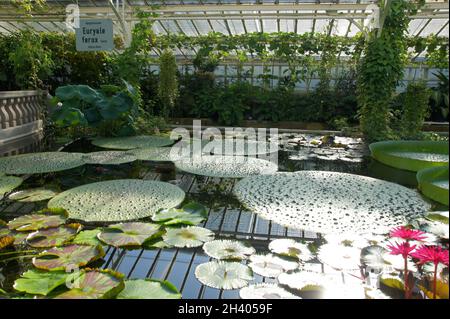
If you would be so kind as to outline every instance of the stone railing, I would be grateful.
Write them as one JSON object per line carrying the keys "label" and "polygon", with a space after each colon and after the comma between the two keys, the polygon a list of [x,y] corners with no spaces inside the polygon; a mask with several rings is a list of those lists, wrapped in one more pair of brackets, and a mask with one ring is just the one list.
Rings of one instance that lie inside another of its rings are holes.
{"label": "stone railing", "polygon": [[43,95],[42,91],[0,91],[0,156],[7,155],[29,151],[34,148],[37,143],[41,140],[43,128],[43,119],[42,112],[44,109]]}

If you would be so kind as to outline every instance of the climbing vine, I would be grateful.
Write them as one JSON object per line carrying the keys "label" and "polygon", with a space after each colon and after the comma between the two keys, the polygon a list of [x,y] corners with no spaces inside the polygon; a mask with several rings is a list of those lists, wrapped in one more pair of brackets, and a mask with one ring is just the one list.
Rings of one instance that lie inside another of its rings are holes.
{"label": "climbing vine", "polygon": [[170,49],[166,49],[161,55],[159,60],[160,70],[159,77],[158,96],[162,104],[162,115],[166,118],[168,117],[170,112],[173,108],[178,95],[177,65],[175,57]]}

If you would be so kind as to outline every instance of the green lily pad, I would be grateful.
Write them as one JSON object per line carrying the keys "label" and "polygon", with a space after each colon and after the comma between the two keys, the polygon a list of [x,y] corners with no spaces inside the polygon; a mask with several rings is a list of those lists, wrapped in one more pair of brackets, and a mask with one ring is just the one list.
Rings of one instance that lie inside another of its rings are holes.
{"label": "green lily pad", "polygon": [[139,148],[159,147],[171,145],[175,142],[168,137],[158,136],[132,136],[130,137],[101,138],[94,139],[92,142],[93,145],[104,148],[112,149],[116,149],[127,150]]}
{"label": "green lily pad", "polygon": [[83,267],[94,261],[104,257],[105,254],[101,246],[75,245],[69,245],[62,247],[56,247],[45,251],[33,258],[32,262],[35,267],[40,269],[53,271],[60,270],[65,270],[72,267]]}
{"label": "green lily pad", "polygon": [[68,211],[71,218],[92,222],[108,222],[134,220],[150,216],[161,209],[165,209],[177,206],[184,200],[185,194],[179,187],[168,183],[156,181],[148,181],[129,179],[123,180],[116,180],[87,184],[66,191],[60,194],[49,201],[48,207],[60,207],[64,208]]}
{"label": "green lily pad", "polygon": [[22,178],[13,176],[0,176],[0,200],[3,198],[4,194],[8,193],[17,187],[21,185],[23,181]]}
{"label": "green lily pad", "polygon": [[239,241],[233,240],[212,240],[214,241],[207,242],[203,245],[203,249],[207,255],[213,258],[221,260],[243,260],[249,258],[249,256],[255,253],[257,251],[249,245]]}
{"label": "green lily pad", "polygon": [[214,240],[214,233],[208,229],[194,226],[186,226],[188,227],[168,229],[167,228],[166,233],[163,237],[164,242],[172,246],[180,248],[186,247],[190,248],[193,247],[197,247],[202,245],[206,242]]}
{"label": "green lily pad", "polygon": [[75,281],[73,285],[75,287],[54,297],[56,299],[107,299],[114,298],[118,293],[124,289],[123,275],[109,270],[87,270],[82,272],[80,276]]}
{"label": "green lily pad", "polygon": [[26,293],[36,295],[47,295],[56,288],[66,283],[70,275],[69,273],[57,271],[53,272],[42,271],[36,269],[32,269],[24,273],[20,278],[16,280],[13,286],[15,290]]}
{"label": "green lily pad", "polygon": [[68,242],[72,240],[81,229],[81,224],[69,224],[55,228],[51,228],[47,229],[39,230],[30,234],[27,238],[27,242],[31,247],[38,248],[48,248],[56,246],[61,246]]}
{"label": "green lily pad", "polygon": [[81,153],[51,152],[45,152],[41,153],[34,153],[24,154],[1,158],[0,161],[0,170],[8,174],[22,175],[27,174],[37,174],[55,172],[66,170],[81,166],[84,164]]}
{"label": "green lily pad", "polygon": [[103,245],[103,243],[99,240],[97,236],[103,230],[99,228],[96,229],[90,230],[84,230],[78,233],[72,241],[72,243],[76,244],[85,245],[97,246],[98,245]]}
{"label": "green lily pad", "polygon": [[34,188],[36,189],[31,189],[18,191],[13,193],[9,195],[9,199],[20,202],[35,202],[47,200],[52,198],[58,194],[58,193],[50,189],[40,188]]}
{"label": "green lily pad", "polygon": [[60,215],[31,214],[32,215],[26,215],[18,217],[10,221],[8,224],[9,229],[19,231],[35,231],[40,229],[44,229],[58,227],[66,222],[66,218]]}
{"label": "green lily pad", "polygon": [[196,278],[203,284],[212,288],[228,290],[231,289],[237,289],[242,288],[248,285],[248,281],[253,280],[253,271],[247,266],[237,262],[213,261],[207,263],[201,264],[196,268],[195,273]]}
{"label": "green lily pad", "polygon": [[167,281],[154,280],[150,279],[142,280],[141,278],[136,280],[125,280],[125,288],[118,294],[117,299],[181,299],[181,295],[177,288],[171,283]]}
{"label": "green lily pad", "polygon": [[438,166],[448,165],[449,161],[449,145],[447,141],[384,141],[382,142],[373,143],[369,145],[373,158],[382,163],[397,168],[416,172],[426,168]]}
{"label": "green lily pad", "polygon": [[434,212],[429,212],[425,217],[430,220],[439,222],[447,224],[449,224],[449,212],[447,211],[432,211]]}
{"label": "green lily pad", "polygon": [[103,242],[109,245],[116,247],[128,247],[139,246],[160,232],[160,225],[148,223],[131,222],[133,223],[124,223],[112,225],[102,231],[98,234],[98,238]]}
{"label": "green lily pad", "polygon": [[161,210],[153,215],[152,220],[156,222],[160,223],[164,225],[173,225],[180,224],[191,225],[195,226],[206,220],[208,216],[208,211],[203,205],[193,202],[184,205],[181,209],[174,208]]}
{"label": "green lily pad", "polygon": [[274,253],[285,256],[296,258],[303,261],[310,261],[313,257],[312,252],[308,249],[307,245],[303,244],[291,239],[274,239],[269,245],[269,249]]}
{"label": "green lily pad", "polygon": [[447,206],[449,205],[449,166],[440,166],[438,167],[433,167],[421,170],[417,174],[418,187],[421,192],[427,197],[438,202]]}
{"label": "green lily pad", "polygon": [[109,165],[118,165],[135,161],[137,158],[132,154],[128,152],[116,151],[100,151],[98,152],[94,152],[83,155],[83,161],[88,164]]}

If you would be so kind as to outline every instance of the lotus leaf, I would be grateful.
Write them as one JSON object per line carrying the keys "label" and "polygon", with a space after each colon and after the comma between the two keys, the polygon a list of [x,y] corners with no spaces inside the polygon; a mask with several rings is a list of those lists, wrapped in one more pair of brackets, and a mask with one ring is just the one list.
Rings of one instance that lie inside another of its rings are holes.
{"label": "lotus leaf", "polygon": [[418,187],[423,194],[429,198],[447,206],[449,205],[449,166],[441,166],[439,167],[433,167],[421,170],[417,174]]}
{"label": "lotus leaf", "polygon": [[307,261],[312,260],[313,256],[307,246],[294,240],[290,239],[274,239],[269,245],[269,250],[274,253],[285,256],[292,257],[296,258],[303,261]]}
{"label": "lotus leaf", "polygon": [[185,159],[174,162],[177,168],[186,172],[193,174],[213,177],[232,178],[238,178],[263,174],[273,174],[278,170],[278,166],[276,164],[266,160],[251,157],[235,156],[226,156],[204,155],[200,157],[193,157],[190,159]]}
{"label": "lotus leaf", "polygon": [[199,224],[203,221],[207,219],[208,215],[208,211],[203,205],[193,202],[184,205],[181,209],[174,208],[161,210],[153,215],[152,220],[158,223],[165,225],[174,225],[179,224],[192,225],[194,226]]}
{"label": "lotus leaf", "polygon": [[300,297],[293,294],[282,288],[276,284],[270,283],[260,283],[262,284],[257,284],[242,288],[239,293],[241,299],[301,299]]}
{"label": "lotus leaf", "polygon": [[13,193],[9,195],[9,199],[14,200],[20,202],[36,202],[50,199],[57,195],[58,194],[54,191],[50,189],[40,188],[36,188],[34,189],[30,189],[18,191]]}
{"label": "lotus leaf", "polygon": [[42,229],[52,228],[60,226],[66,222],[66,218],[60,215],[31,214],[32,215],[26,215],[18,217],[10,221],[8,224],[9,229],[19,231],[34,231]]}
{"label": "lotus leaf", "polygon": [[270,254],[265,255],[254,255],[250,256],[250,262],[249,267],[256,273],[262,276],[267,277],[276,278],[281,274],[285,272],[294,270],[299,267],[299,263],[294,261],[287,260]]}
{"label": "lotus leaf", "polygon": [[180,248],[186,247],[190,248],[193,247],[197,247],[203,245],[203,243],[211,241],[214,239],[214,233],[208,229],[194,226],[188,226],[181,228],[175,228],[167,229],[166,233],[163,237],[164,242],[172,246]]}
{"label": "lotus leaf", "polygon": [[98,239],[107,244],[116,247],[126,247],[139,246],[143,244],[143,243],[159,233],[160,229],[160,225],[148,223],[131,222],[129,223],[123,223],[112,225],[102,231],[98,235]]}
{"label": "lotus leaf", "polygon": [[235,262],[215,261],[202,264],[196,267],[195,274],[198,280],[205,285],[213,288],[229,290],[230,289],[237,289],[242,288],[248,285],[248,281],[253,280],[253,274],[251,270],[248,266]]}
{"label": "lotus leaf", "polygon": [[94,139],[92,142],[93,145],[104,148],[113,149],[118,149],[127,150],[139,148],[159,147],[171,145],[175,142],[168,137],[160,136],[132,136],[130,137],[101,138]]}
{"label": "lotus leaf", "polygon": [[103,245],[103,243],[99,240],[97,236],[103,230],[99,229],[95,229],[91,230],[84,230],[78,233],[74,239],[73,238],[72,243],[76,244],[85,245],[97,246],[98,245]]}
{"label": "lotus leaf", "polygon": [[215,241],[206,242],[203,247],[203,249],[208,256],[221,260],[241,260],[246,259],[257,251],[249,245],[239,241],[231,240],[213,240]]}
{"label": "lotus leaf", "polygon": [[92,222],[107,222],[133,220],[150,216],[161,209],[171,208],[180,204],[184,199],[185,193],[178,187],[168,183],[156,181],[147,181],[127,179],[125,180],[116,180],[94,183],[81,186],[71,189],[60,194],[49,201],[48,207],[63,207],[68,211],[71,218]]}
{"label": "lotus leaf", "polygon": [[38,256],[33,258],[32,262],[35,267],[40,269],[53,271],[70,269],[73,267],[80,267],[85,266],[90,263],[103,257],[105,254],[101,246],[75,245],[70,245],[62,247],[56,247],[41,253]]}
{"label": "lotus leaf", "polygon": [[47,295],[56,288],[64,284],[68,281],[70,274],[65,272],[60,271],[50,272],[33,269],[24,273],[20,278],[16,280],[13,286],[15,290],[26,293],[36,295]]}
{"label": "lotus leaf", "polygon": [[70,224],[62,226],[55,228],[51,228],[47,229],[39,230],[28,235],[27,239],[27,243],[32,247],[37,248],[48,248],[56,246],[60,246],[70,241],[74,238],[81,228],[81,224]]}
{"label": "lotus leaf", "polygon": [[0,170],[8,174],[24,175],[25,174],[38,174],[54,172],[66,170],[81,166],[84,164],[81,153],[51,152],[44,152],[40,153],[34,153],[24,154],[6,157],[0,159]]}
{"label": "lotus leaf", "polygon": [[422,216],[430,209],[431,205],[424,201],[417,192],[394,183],[379,180],[364,176],[336,172],[316,171],[301,171],[293,173],[279,173],[271,175],[252,176],[239,181],[234,188],[234,193],[242,204],[247,208],[265,218],[287,227],[325,233],[349,233],[360,234],[369,232],[379,234],[384,234],[394,227],[406,224],[410,221]]}
{"label": "lotus leaf", "polygon": [[425,168],[433,167],[437,166],[448,165],[449,159],[449,145],[447,141],[385,141],[374,143],[369,145],[373,158],[382,163],[391,166],[401,169],[417,172]]}
{"label": "lotus leaf", "polygon": [[82,272],[80,276],[74,282],[73,288],[56,296],[55,299],[107,299],[114,298],[118,293],[124,289],[123,275],[107,270],[88,270]]}
{"label": "lotus leaf", "polygon": [[148,279],[143,280],[141,279],[134,280],[125,280],[125,288],[118,294],[117,299],[181,299],[181,295],[177,288],[171,283],[167,281],[164,281]]}
{"label": "lotus leaf", "polygon": [[118,165],[132,162],[138,160],[132,153],[120,151],[100,151],[98,152],[94,152],[83,155],[83,161],[88,164],[107,165]]}
{"label": "lotus leaf", "polygon": [[[4,195],[5,194],[11,191],[22,184],[23,181],[22,178],[13,176],[6,176],[2,175],[4,176],[0,176],[0,201],[3,197]],[[1,166],[0,168],[1,171]],[[1,161],[0,164],[1,165]]]}

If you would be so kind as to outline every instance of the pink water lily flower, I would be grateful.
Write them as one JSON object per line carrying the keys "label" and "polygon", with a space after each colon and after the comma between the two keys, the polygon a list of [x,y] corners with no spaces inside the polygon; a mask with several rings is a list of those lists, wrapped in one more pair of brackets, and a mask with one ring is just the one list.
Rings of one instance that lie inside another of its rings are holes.
{"label": "pink water lily flower", "polygon": [[426,233],[422,231],[408,228],[403,226],[399,226],[401,227],[394,228],[390,233],[390,237],[403,238],[401,239],[407,240],[411,240],[422,241],[426,239]]}
{"label": "pink water lily flower", "polygon": [[401,255],[405,260],[409,255],[410,257],[411,252],[415,250],[416,246],[417,245],[412,245],[408,242],[404,242],[400,243],[395,242],[394,244],[388,245],[387,246],[390,251],[390,254],[395,255]]}
{"label": "pink water lily flower", "polygon": [[444,264],[448,266],[449,264],[449,250],[444,250],[438,246],[420,246],[416,251],[411,254],[411,256],[419,260],[419,264],[424,264],[428,262],[431,262],[436,265],[440,263]]}

